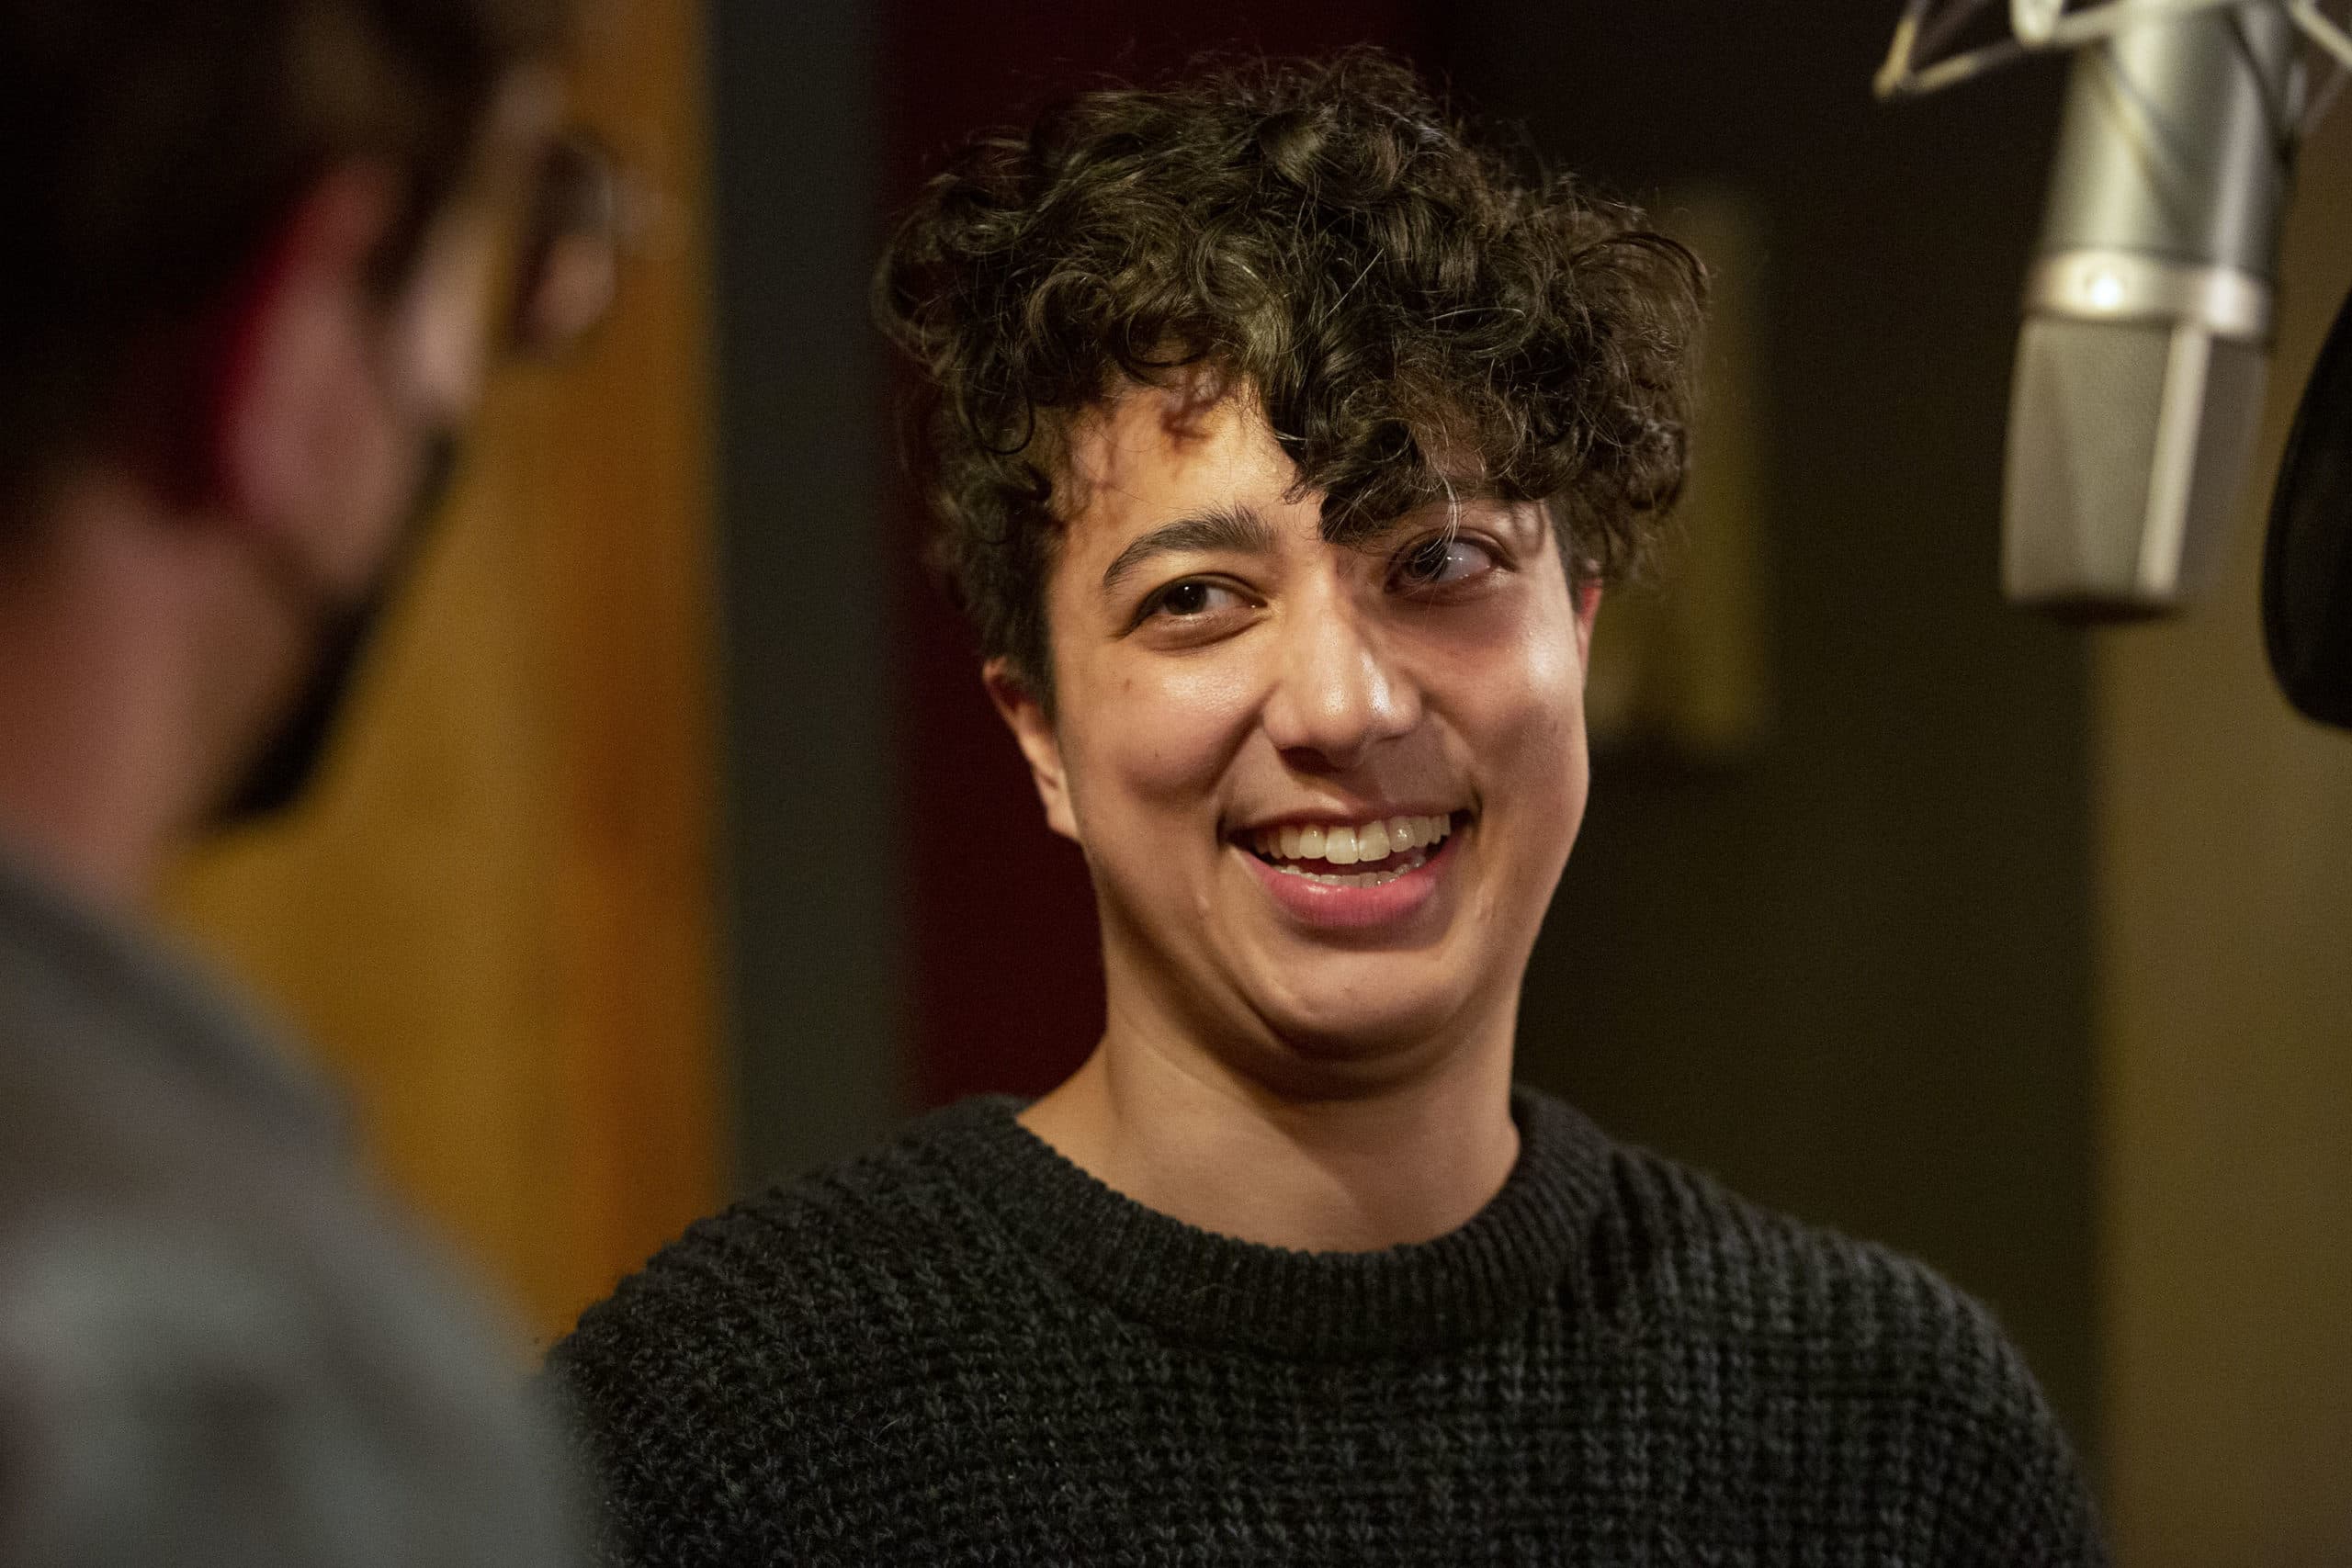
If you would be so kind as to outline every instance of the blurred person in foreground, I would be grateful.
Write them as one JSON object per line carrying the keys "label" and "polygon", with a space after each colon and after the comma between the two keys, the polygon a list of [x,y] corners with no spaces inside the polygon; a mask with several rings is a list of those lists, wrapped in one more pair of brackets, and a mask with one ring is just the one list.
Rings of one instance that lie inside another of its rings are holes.
{"label": "blurred person in foreground", "polygon": [[575,1560],[558,1451],[527,1411],[511,1351],[409,1226],[357,1174],[339,1109],[275,1039],[141,927],[141,908],[175,846],[210,825],[249,820],[292,801],[311,771],[368,627],[434,505],[497,326],[554,194],[563,0],[0,0],[0,96],[12,119],[0,166],[12,282],[0,302],[0,1561],[9,1564],[539,1565]]}
{"label": "blurred person in foreground", "polygon": [[1585,656],[1604,580],[1641,553],[1682,479],[1685,392],[1701,279],[1690,256],[1566,179],[1522,185],[1392,62],[1354,54],[1331,64],[1238,69],[1159,91],[1103,90],[967,151],[899,228],[878,282],[882,313],[934,393],[929,450],[944,558],[980,634],[987,683],[1027,762],[1050,826],[1083,849],[1098,899],[1109,1010],[1093,1055],[1042,1100],[981,1099],[931,1115],[886,1146],[701,1224],[585,1316],[550,1362],[592,1432],[616,1554],[631,1562],[2091,1562],[2103,1555],[2076,1462],[2025,1367],[1984,1311],[1918,1264],[1762,1211],[1511,1081],[1520,984],[1586,804]]}

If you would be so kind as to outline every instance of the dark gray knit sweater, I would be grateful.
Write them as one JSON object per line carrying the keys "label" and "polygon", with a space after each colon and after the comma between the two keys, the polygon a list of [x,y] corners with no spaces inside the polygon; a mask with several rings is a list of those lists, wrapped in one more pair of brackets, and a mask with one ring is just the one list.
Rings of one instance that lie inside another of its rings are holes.
{"label": "dark gray knit sweater", "polygon": [[1197,1231],[1111,1191],[1018,1125],[1012,1100],[973,1100],[929,1117],[888,1145],[699,1224],[584,1317],[551,1358],[606,1485],[615,1558],[640,1564],[1807,1563],[2032,1565],[2103,1562],[2089,1504],[2064,1440],[2016,1354],[1984,1311],[1917,1264],[1765,1213],[1663,1159],[1614,1145],[1567,1106],[1527,1093],[1514,1101],[1524,1148],[1505,1190],[1464,1228],[1431,1243],[1367,1256],[1289,1253]]}

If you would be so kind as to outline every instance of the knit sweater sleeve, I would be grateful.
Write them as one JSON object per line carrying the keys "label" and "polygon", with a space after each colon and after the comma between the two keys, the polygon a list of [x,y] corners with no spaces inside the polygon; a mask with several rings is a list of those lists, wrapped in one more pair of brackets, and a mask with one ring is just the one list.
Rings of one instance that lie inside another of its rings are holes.
{"label": "knit sweater sleeve", "polygon": [[[1703,1176],[1642,1152],[1627,1152],[1619,1162],[1617,1199],[1595,1230],[1596,1284],[1604,1297],[1618,1289],[1668,1368],[1702,1355],[1717,1385],[1713,1430],[1683,1440],[1718,1442],[1724,1519],[1754,1516],[1795,1540],[1839,1539],[1906,1568],[2095,1568],[2107,1562],[2097,1514],[2068,1438],[2023,1359],[1988,1309],[1921,1262],[1750,1204]],[[1751,1505],[1742,1479],[1764,1478]]]}
{"label": "knit sweater sleeve", "polygon": [[1925,1265],[1878,1247],[1817,1233],[1810,1268],[1847,1277],[1848,1287],[1804,1292],[1845,1303],[1816,1326],[1830,1328],[1838,1367],[1816,1367],[1816,1374],[1835,1382],[1856,1375],[1874,1393],[1876,1438],[1903,1457],[1905,1480],[1884,1490],[1900,1498],[1906,1521],[1899,1559],[1924,1568],[2104,1568],[2108,1559],[2097,1511],[2071,1442],[2021,1355],[1988,1308]]}
{"label": "knit sweater sleeve", "polygon": [[2096,1508],[2072,1446],[2019,1355],[1980,1305],[1954,1292],[1953,1306],[1962,1319],[1934,1408],[1951,1429],[1951,1457],[1937,1495],[1941,1506],[1934,1523],[1931,1563],[1949,1568],[2103,1568],[2109,1560]]}
{"label": "knit sweater sleeve", "polygon": [[715,1222],[707,1223],[665,1254],[666,1266],[626,1280],[614,1296],[587,1311],[573,1332],[550,1351],[542,1376],[551,1401],[562,1410],[584,1472],[594,1477],[599,1502],[595,1524],[596,1560],[606,1568],[700,1568],[724,1562],[789,1561],[789,1556],[763,1551],[743,1534],[759,1521],[746,1517],[741,1499],[762,1494],[765,1483],[747,1472],[762,1462],[736,1443],[741,1423],[729,1413],[741,1400],[726,1390],[743,1371],[728,1363],[720,1325],[729,1314],[725,1283],[693,1265]]}

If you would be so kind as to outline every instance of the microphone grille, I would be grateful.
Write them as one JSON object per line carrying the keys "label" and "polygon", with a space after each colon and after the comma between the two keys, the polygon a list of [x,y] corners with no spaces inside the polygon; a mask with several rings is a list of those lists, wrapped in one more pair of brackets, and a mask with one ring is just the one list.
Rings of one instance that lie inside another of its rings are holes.
{"label": "microphone grille", "polygon": [[2004,579],[2010,599],[2087,618],[2130,618],[2173,610],[2204,585],[2221,563],[2236,494],[2257,432],[2267,359],[2260,345],[2222,339],[2198,325],[2163,321],[2093,321],[2033,313],[2022,326],[2011,404],[2004,509]]}

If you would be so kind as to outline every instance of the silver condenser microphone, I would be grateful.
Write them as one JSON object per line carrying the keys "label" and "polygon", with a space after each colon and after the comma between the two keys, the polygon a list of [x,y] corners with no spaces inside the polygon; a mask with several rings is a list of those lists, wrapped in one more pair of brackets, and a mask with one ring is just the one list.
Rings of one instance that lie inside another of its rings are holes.
{"label": "silver condenser microphone", "polygon": [[2277,252],[2300,109],[2299,34],[2278,4],[2259,3],[2133,24],[2075,55],[2040,243],[2029,275],[2008,429],[2003,543],[2004,586],[2013,601],[2098,618],[2149,615],[2177,607],[2217,568],[2258,423],[2270,337]]}

